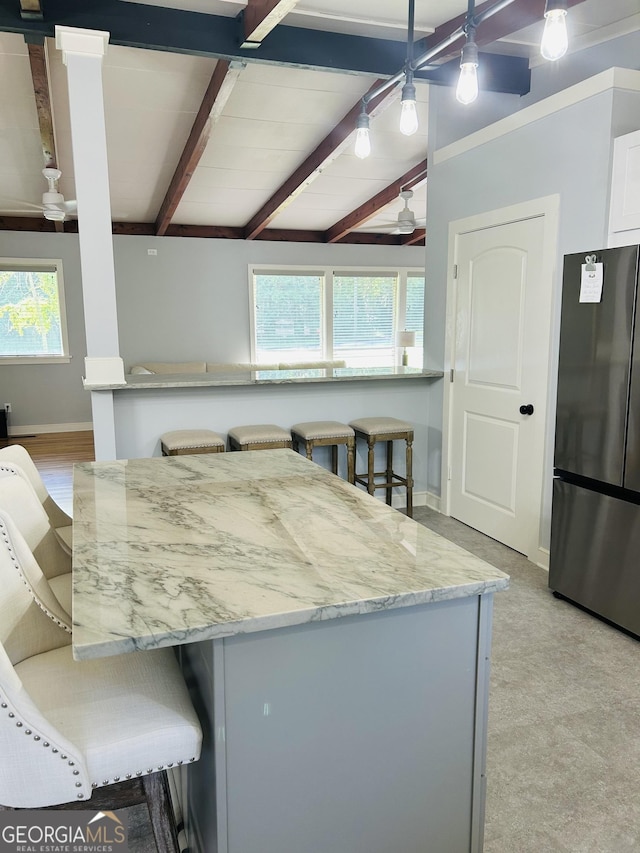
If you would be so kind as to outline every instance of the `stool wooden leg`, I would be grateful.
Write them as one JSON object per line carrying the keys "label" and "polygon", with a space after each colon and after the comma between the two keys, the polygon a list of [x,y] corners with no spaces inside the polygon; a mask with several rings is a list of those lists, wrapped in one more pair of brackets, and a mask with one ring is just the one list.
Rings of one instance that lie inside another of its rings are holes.
{"label": "stool wooden leg", "polygon": [[313,444],[312,441],[306,441],[305,444],[306,453],[306,457],[307,459],[312,461]]}
{"label": "stool wooden leg", "polygon": [[347,441],[347,478],[349,483],[355,484],[355,439],[350,437]]}
{"label": "stool wooden leg", "polygon": [[370,495],[374,495],[374,484],[375,480],[374,473],[374,453],[375,441],[373,437],[367,437],[368,449],[368,463],[367,486],[368,492]]}
{"label": "stool wooden leg", "polygon": [[[387,461],[386,474],[386,483],[391,485],[393,474],[393,441],[386,441],[387,448],[386,457]],[[392,504],[392,486],[387,484],[386,493],[386,502],[390,507]]]}
{"label": "stool wooden leg", "polygon": [[338,474],[338,445],[332,445],[331,448],[332,470],[333,474],[336,475]]}
{"label": "stool wooden leg", "polygon": [[412,466],[412,439],[407,439],[406,445],[406,469],[407,491],[407,516],[413,518],[413,489]]}

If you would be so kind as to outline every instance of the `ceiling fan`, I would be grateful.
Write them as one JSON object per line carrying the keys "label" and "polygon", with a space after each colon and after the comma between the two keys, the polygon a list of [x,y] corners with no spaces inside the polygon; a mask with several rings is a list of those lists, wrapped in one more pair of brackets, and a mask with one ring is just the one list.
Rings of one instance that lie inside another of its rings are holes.
{"label": "ceiling fan", "polygon": [[62,172],[58,168],[43,168],[43,174],[48,183],[48,190],[42,194],[42,207],[44,218],[53,221],[64,221],[69,213],[75,213],[77,209],[77,202],[74,200],[65,201],[64,197],[58,190],[58,182]]}
{"label": "ceiling fan", "polygon": [[410,209],[409,204],[414,194],[412,190],[404,190],[400,192],[399,196],[404,202],[404,206],[399,212],[397,218],[390,220],[389,225],[381,225],[368,229],[364,228],[363,230],[381,230],[390,234],[410,235],[418,228],[424,228],[426,224],[426,219],[416,219],[414,212]]}
{"label": "ceiling fan", "polygon": [[58,168],[46,167],[41,171],[48,183],[48,189],[43,193],[41,204],[36,204],[22,200],[7,199],[7,201],[20,203],[22,208],[4,212],[17,213],[24,213],[24,207],[30,207],[41,211],[45,219],[56,222],[64,222],[70,214],[77,212],[77,200],[65,200],[63,194],[58,191],[58,182],[61,176],[61,172]]}

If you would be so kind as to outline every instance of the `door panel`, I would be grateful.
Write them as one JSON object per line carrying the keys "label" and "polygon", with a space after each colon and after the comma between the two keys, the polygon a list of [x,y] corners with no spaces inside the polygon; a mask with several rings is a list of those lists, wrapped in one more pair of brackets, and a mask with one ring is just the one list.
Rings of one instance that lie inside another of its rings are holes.
{"label": "door panel", "polygon": [[640,550],[640,506],[556,479],[553,484],[553,503],[549,579],[550,588],[636,634],[640,634],[640,612],[638,608],[640,597],[640,574],[637,556]]}
{"label": "door panel", "polygon": [[[518,442],[517,425],[470,413],[465,413],[464,450],[462,480],[464,493],[467,497],[477,499],[497,509],[513,515],[515,511],[514,478],[517,462],[517,448]],[[486,477],[487,466],[494,472],[494,476]]]}
{"label": "door panel", "polygon": [[[541,216],[458,235],[456,257],[458,272],[456,310],[455,379],[452,389],[451,408],[449,511],[454,517],[527,555],[537,549],[543,460],[550,318],[550,281],[541,282],[545,217]],[[533,415],[522,415],[519,410],[524,403],[534,405]]]}
{"label": "door panel", "polygon": [[[521,364],[519,343],[521,336],[526,257],[522,251],[506,247],[498,247],[473,260],[470,272],[470,316],[471,328],[469,337],[468,372],[469,382],[519,389],[520,384]],[[501,341],[500,352],[495,346],[497,339]],[[520,281],[520,288],[513,283]]]}

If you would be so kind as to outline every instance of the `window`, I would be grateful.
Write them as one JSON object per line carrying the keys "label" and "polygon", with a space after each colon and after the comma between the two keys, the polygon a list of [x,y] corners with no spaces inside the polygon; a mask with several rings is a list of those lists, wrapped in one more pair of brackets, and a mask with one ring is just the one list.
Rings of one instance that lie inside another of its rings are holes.
{"label": "window", "polygon": [[56,361],[67,361],[69,357],[67,341],[62,276],[62,263],[58,260],[39,261],[8,259],[0,259],[0,360],[12,363],[20,363]]}
{"label": "window", "polygon": [[305,273],[295,274],[275,273],[255,273],[254,280],[255,347],[261,362],[315,360],[323,358],[322,324],[323,292],[323,275],[318,273]]}
{"label": "window", "polygon": [[386,366],[398,363],[400,354],[396,343],[398,332],[405,329],[416,331],[416,347],[409,364],[422,366],[424,293],[424,275],[411,270],[313,269],[298,268],[290,270],[262,268],[250,268],[252,318],[252,360],[257,363],[268,364],[280,361],[309,361],[343,359],[350,366]]}

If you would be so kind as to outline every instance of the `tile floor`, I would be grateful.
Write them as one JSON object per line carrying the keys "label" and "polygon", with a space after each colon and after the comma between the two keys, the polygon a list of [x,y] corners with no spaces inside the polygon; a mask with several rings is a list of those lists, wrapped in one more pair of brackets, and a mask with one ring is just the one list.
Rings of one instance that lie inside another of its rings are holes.
{"label": "tile floor", "polygon": [[488,780],[484,853],[638,853],[640,846],[640,643],[564,601],[554,598],[547,586],[547,573],[520,555],[452,519],[421,507],[415,510],[415,519],[497,566],[511,576],[511,588],[495,597],[487,763]]}

